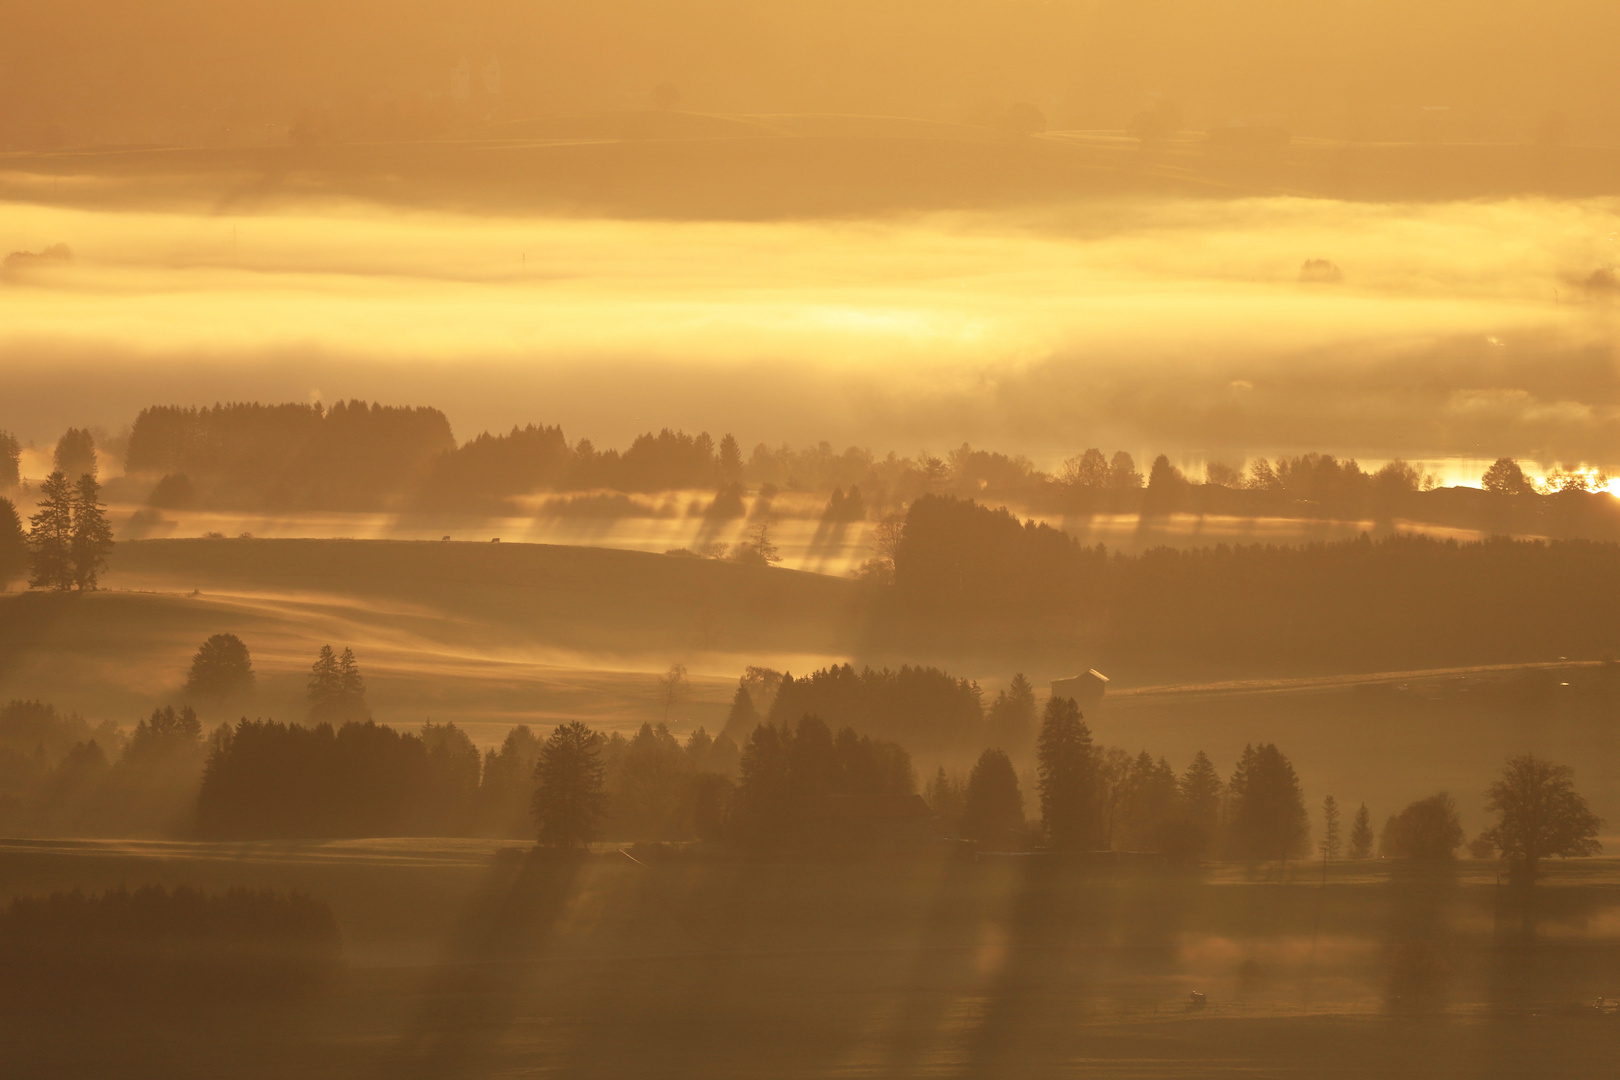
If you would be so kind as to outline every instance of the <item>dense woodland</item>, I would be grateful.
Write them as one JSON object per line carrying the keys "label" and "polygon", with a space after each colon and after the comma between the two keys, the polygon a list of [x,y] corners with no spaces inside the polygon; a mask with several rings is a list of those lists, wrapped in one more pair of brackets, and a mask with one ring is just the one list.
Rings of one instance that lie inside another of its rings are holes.
{"label": "dense woodland", "polygon": [[1620,634],[1620,547],[1608,542],[1494,540],[1466,543],[1403,535],[1291,546],[1258,545],[1149,550],[1137,556],[1084,545],[1060,530],[954,497],[926,496],[913,503],[891,558],[879,556],[871,576],[896,583],[895,609],[907,617],[924,616],[989,636],[1011,634],[1089,641],[1100,656],[1139,664],[1158,654],[1200,657],[1212,668],[1268,657],[1279,669],[1334,655],[1341,670],[1391,669],[1617,655]]}

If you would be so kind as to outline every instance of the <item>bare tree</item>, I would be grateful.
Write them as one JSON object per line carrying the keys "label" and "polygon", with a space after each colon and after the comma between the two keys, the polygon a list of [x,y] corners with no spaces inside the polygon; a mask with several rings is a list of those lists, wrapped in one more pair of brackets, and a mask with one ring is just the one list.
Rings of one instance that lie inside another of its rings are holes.
{"label": "bare tree", "polygon": [[1324,832],[1323,837],[1318,846],[1323,860],[1323,881],[1325,885],[1328,863],[1337,858],[1340,845],[1340,812],[1335,798],[1330,794],[1325,797],[1323,804]]}
{"label": "bare tree", "polygon": [[690,687],[687,677],[687,670],[685,666],[677,663],[672,665],[659,679],[660,697],[663,704],[664,716],[664,724],[668,724],[670,711],[687,698]]}

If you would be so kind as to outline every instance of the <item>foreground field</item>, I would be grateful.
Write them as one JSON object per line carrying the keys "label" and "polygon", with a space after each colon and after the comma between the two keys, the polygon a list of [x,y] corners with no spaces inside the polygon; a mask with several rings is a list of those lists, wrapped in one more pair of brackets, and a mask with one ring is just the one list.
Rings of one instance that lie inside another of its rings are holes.
{"label": "foreground field", "polygon": [[[1199,872],[1107,870],[1040,861],[933,858],[806,864],[607,850],[582,860],[541,859],[484,845],[405,840],[331,845],[127,845],[50,843],[0,845],[0,896],[153,881],[216,889],[235,884],[300,889],[332,904],[347,942],[347,975],[318,998],[249,1023],[223,1007],[207,1024],[161,1022],[135,1043],[124,1015],[56,1017],[52,1025],[8,1017],[8,1054],[29,1075],[67,1075],[100,1065],[114,1075],[227,1076],[867,1076],[1244,1075],[1601,1076],[1620,1039],[1615,1018],[1577,1005],[1614,992],[1620,973],[1614,918],[1620,909],[1620,867],[1606,860],[1558,866],[1529,910],[1497,887],[1493,863],[1437,868],[1339,865],[1320,888],[1314,871],[1219,865]],[[1206,1008],[1188,1010],[1192,992],[1206,994]]]}

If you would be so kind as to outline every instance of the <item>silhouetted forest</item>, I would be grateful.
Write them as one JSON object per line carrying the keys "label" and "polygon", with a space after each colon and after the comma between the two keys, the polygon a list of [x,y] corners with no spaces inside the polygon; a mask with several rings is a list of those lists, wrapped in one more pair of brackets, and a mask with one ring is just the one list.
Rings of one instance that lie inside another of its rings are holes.
{"label": "silhouetted forest", "polygon": [[85,1008],[191,1013],[227,1003],[309,993],[330,978],[341,962],[342,940],[330,907],[307,896],[236,888],[214,895],[184,886],[169,890],[158,884],[87,895],[79,891],[15,898],[0,915],[0,997],[10,1009]]}
{"label": "silhouetted forest", "polygon": [[1620,607],[1601,598],[1620,598],[1620,545],[1599,542],[1494,540],[1466,543],[1404,535],[1292,546],[1215,546],[1185,550],[1158,548],[1133,556],[1088,546],[1046,525],[1020,522],[1010,513],[950,497],[926,496],[912,504],[893,562],[898,601],[903,611],[984,623],[983,633],[1058,634],[1069,640],[1092,639],[1101,655],[1141,664],[1156,655],[1197,656],[1213,667],[1267,656],[1279,667],[1333,654],[1350,670],[1380,665],[1391,669],[1576,656],[1596,658],[1620,647]]}
{"label": "silhouetted forest", "polygon": [[1173,514],[1305,518],[1387,525],[1406,519],[1491,533],[1620,540],[1620,502],[1607,494],[1601,475],[1556,469],[1538,486],[1512,460],[1502,459],[1483,475],[1483,488],[1443,488],[1407,462],[1391,461],[1369,474],[1354,461],[1321,453],[1205,466],[1203,478],[1190,477],[1160,454],[1143,473],[1129,452],[1089,449],[1045,473],[1027,459],[963,445],[943,455],[879,455],[870,449],[757,445],[746,454],[734,437],[663,429],[638,436],[627,449],[598,449],[588,438],[570,442],[559,426],[531,425],[500,434],[485,432],[458,446],[443,413],[428,407],[395,407],[351,401],[323,409],[320,405],[236,403],[203,408],[155,405],[140,412],[130,436],[126,470],[157,509],[346,510],[400,509],[478,513],[533,511],[516,500],[537,493],[603,493],[542,503],[544,515],[655,516],[660,510],[605,493],[625,495],[711,489],[724,495],[703,513],[723,520],[764,513],[778,490],[831,494],[821,516],[830,523],[881,519],[930,494],[1007,502],[1049,518],[1138,513],[1149,524]]}
{"label": "silhouetted forest", "polygon": [[126,467],[128,472],[187,478],[169,481],[162,495],[167,503],[199,496],[207,505],[273,510],[298,509],[380,509],[421,478],[435,457],[455,448],[449,425],[443,414],[432,408],[392,407],[353,401],[323,409],[322,405],[237,403],[204,407],[154,406],[141,411],[131,431]]}

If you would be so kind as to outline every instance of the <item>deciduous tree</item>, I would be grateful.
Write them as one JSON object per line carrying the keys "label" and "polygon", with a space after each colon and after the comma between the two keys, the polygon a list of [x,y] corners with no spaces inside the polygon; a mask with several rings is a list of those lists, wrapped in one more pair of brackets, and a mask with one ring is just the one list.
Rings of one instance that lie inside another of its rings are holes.
{"label": "deciduous tree", "polygon": [[1499,779],[1489,787],[1487,809],[1498,819],[1481,837],[1504,856],[1523,877],[1534,880],[1540,861],[1550,857],[1578,857],[1596,854],[1602,849],[1596,835],[1603,823],[1590,809],[1585,798],[1573,788],[1574,769],[1527,754],[1508,761]]}
{"label": "deciduous tree", "polygon": [[185,688],[188,695],[220,699],[252,693],[255,680],[249,650],[238,636],[228,633],[214,634],[204,642],[194,656]]}

